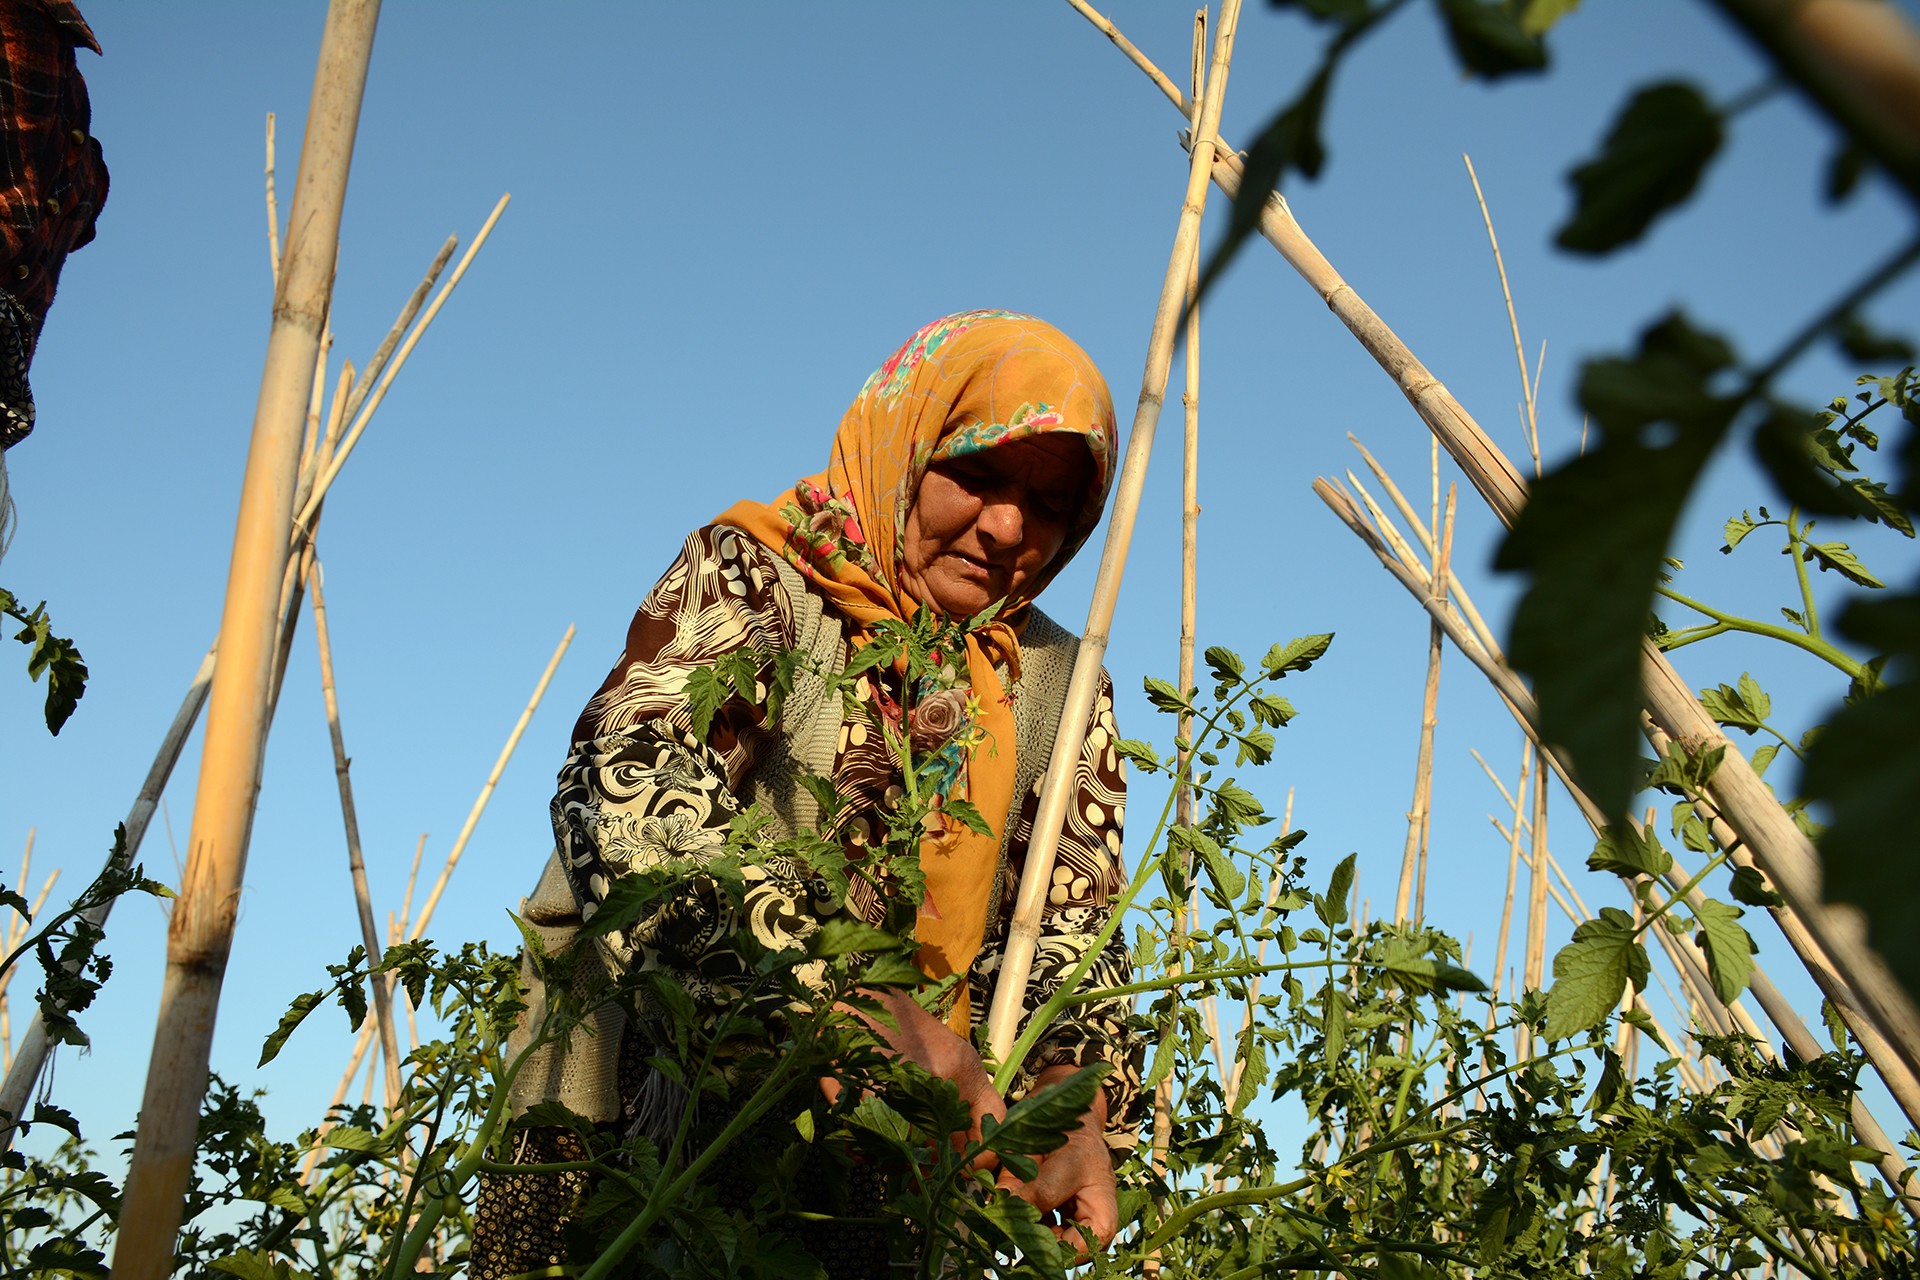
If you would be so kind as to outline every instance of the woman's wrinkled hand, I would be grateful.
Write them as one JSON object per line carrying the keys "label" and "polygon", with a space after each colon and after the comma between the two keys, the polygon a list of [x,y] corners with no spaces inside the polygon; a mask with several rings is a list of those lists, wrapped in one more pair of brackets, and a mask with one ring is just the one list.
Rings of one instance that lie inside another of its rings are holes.
{"label": "woman's wrinkled hand", "polygon": [[[971,1125],[964,1133],[956,1131],[955,1145],[977,1143],[982,1138],[981,1123],[983,1115],[1004,1121],[1007,1107],[974,1047],[900,989],[888,989],[869,993],[881,1003],[896,1024],[892,1027],[862,1011],[852,1010],[877,1035],[890,1055],[912,1061],[931,1075],[952,1081],[971,1112]],[[834,1077],[821,1077],[820,1087],[830,1103],[837,1101],[844,1087]],[[997,1157],[985,1152],[975,1163],[975,1167],[990,1168],[997,1166]]]}
{"label": "woman's wrinkled hand", "polygon": [[[1038,1173],[1030,1182],[1023,1182],[1003,1171],[999,1185],[1035,1205],[1058,1238],[1077,1249],[1076,1261],[1086,1262],[1090,1257],[1081,1228],[1092,1235],[1097,1248],[1106,1248],[1118,1230],[1117,1194],[1111,1158],[1104,1136],[1108,1108],[1103,1090],[1098,1092],[1078,1128],[1068,1133],[1065,1145],[1037,1158]],[[1077,1068],[1065,1065],[1046,1068],[1039,1074],[1036,1089],[1071,1077]]]}

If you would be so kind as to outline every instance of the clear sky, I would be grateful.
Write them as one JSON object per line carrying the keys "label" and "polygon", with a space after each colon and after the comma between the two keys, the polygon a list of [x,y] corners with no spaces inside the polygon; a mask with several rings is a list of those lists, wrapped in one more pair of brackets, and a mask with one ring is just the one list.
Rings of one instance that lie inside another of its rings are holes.
{"label": "clear sky", "polygon": [[[1031,310],[1073,334],[1105,370],[1128,422],[1185,180],[1178,118],[1148,82],[1063,2],[959,5],[390,5],[381,21],[343,228],[334,353],[363,364],[448,231],[469,238],[502,191],[514,199],[493,238],[399,380],[328,502],[321,537],[343,718],[377,912],[396,909],[417,835],[437,869],[550,652],[570,622],[580,633],[479,828],[431,930],[440,941],[512,938],[507,917],[549,850],[546,800],[574,715],[618,653],[628,616],[688,532],[740,497],[766,497],[822,465],[838,417],[869,371],[925,319],[972,306]],[[0,583],[49,607],[93,671],[87,697],[58,740],[47,739],[17,651],[1,674],[0,880],[37,827],[36,876],[58,864],[70,894],[97,868],[217,623],[271,300],[261,178],[264,116],[279,113],[280,190],[290,194],[323,14],[320,4],[155,6],[94,0],[86,9],[107,55],[80,54],[114,185],[94,244],[71,258],[33,373],[41,426],[7,457],[21,522]],[[1288,192],[1300,221],[1340,270],[1517,459],[1519,379],[1497,278],[1461,155],[1471,153],[1498,224],[1530,356],[1545,341],[1541,432],[1551,455],[1575,448],[1582,425],[1571,392],[1580,359],[1626,347],[1644,324],[1676,304],[1757,359],[1908,234],[1911,218],[1877,180],[1837,212],[1818,196],[1833,138],[1787,93],[1746,111],[1697,199],[1640,246],[1598,264],[1552,251],[1572,164],[1589,153],[1632,86],[1678,76],[1727,101],[1763,79],[1763,67],[1702,3],[1590,2],[1557,30],[1552,73],[1492,86],[1462,81],[1424,4],[1369,38],[1334,86],[1325,174]],[[1277,812],[1291,787],[1317,878],[1358,850],[1361,895],[1390,911],[1413,772],[1427,629],[1419,609],[1308,491],[1311,479],[1358,465],[1345,433],[1358,433],[1410,490],[1425,491],[1429,436],[1395,388],[1277,256],[1256,241],[1210,301],[1203,324],[1200,641],[1254,651],[1304,632],[1338,633],[1326,662],[1286,689],[1301,713],[1254,787]],[[268,1071],[251,1067],[279,1013],[358,940],[310,626],[303,623],[274,732],[215,1050],[215,1069],[268,1089],[271,1122],[285,1134],[316,1120],[351,1043],[337,1010],[324,1013]],[[1429,918],[1488,952],[1499,908],[1506,849],[1486,820],[1502,804],[1468,749],[1515,773],[1521,739],[1478,675],[1449,652],[1441,700]],[[101,1142],[130,1125],[145,1071],[166,941],[160,909],[132,900],[111,921],[115,977],[85,1021],[94,1049],[61,1057],[54,1092]],[[1142,675],[1172,675],[1177,641],[1178,408],[1167,414],[1108,657],[1129,735],[1169,740],[1138,693]],[[1697,591],[1764,616],[1793,601],[1787,565],[1764,547],[1713,556],[1724,517],[1769,497],[1741,456],[1725,457],[1689,516],[1681,551]],[[1255,2],[1246,7],[1222,132],[1242,144],[1312,70],[1323,33]],[[1813,660],[1725,642],[1678,655],[1696,685],[1756,671],[1799,726],[1841,689]],[[1489,573],[1496,522],[1463,484],[1455,563],[1491,615],[1504,615],[1513,586]],[[1185,76],[1190,9],[1132,0],[1113,16],[1164,68]],[[170,881],[191,821],[197,738],[142,851],[149,870]],[[1812,403],[1849,389],[1855,370],[1823,349],[1789,380]],[[1078,630],[1097,557],[1089,550],[1042,603]],[[1912,574],[1910,550],[1876,530],[1857,547],[1889,573]],[[1873,309],[1884,326],[1912,325],[1920,287],[1908,280]],[[1571,868],[1591,844],[1562,802],[1553,846]],[[1157,807],[1140,787],[1127,852],[1137,858]],[[1761,926],[1762,961],[1787,979],[1792,956]],[[1616,880],[1588,877],[1594,905],[1622,900]]]}

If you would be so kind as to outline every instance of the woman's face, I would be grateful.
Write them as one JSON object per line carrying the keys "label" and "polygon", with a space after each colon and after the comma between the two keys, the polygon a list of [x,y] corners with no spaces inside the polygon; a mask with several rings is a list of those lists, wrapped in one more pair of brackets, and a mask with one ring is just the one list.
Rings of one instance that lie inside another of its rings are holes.
{"label": "woman's face", "polygon": [[1011,595],[1020,595],[1057,556],[1075,524],[1092,476],[1092,460],[1085,443],[1077,434],[1060,432],[1026,437],[931,467],[923,478],[906,521],[902,553],[905,589],[915,598],[954,618],[966,618]]}

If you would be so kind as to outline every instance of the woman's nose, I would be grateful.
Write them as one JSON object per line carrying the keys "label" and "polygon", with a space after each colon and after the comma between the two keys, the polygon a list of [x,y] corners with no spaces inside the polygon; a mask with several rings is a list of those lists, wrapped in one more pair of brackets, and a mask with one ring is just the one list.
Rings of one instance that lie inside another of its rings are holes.
{"label": "woman's nose", "polygon": [[1024,537],[1024,514],[1015,494],[993,494],[984,499],[976,523],[983,541],[997,548],[1017,547]]}

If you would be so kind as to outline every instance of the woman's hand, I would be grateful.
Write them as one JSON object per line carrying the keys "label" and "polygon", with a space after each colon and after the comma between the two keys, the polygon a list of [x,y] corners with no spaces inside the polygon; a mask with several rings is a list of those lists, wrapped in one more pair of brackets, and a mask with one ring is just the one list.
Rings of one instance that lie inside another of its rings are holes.
{"label": "woman's hand", "polygon": [[[1098,1247],[1106,1248],[1118,1230],[1117,1194],[1111,1159],[1103,1133],[1107,1118],[1105,1091],[1096,1091],[1092,1104],[1063,1146],[1036,1159],[1040,1169],[1032,1181],[1023,1183],[1003,1171],[1000,1185],[1036,1206],[1044,1215],[1058,1213],[1059,1222],[1048,1222],[1056,1236],[1077,1250],[1077,1262],[1090,1258],[1080,1227],[1091,1233]],[[1039,1075],[1036,1089],[1071,1077],[1078,1068],[1062,1065],[1045,1068]]]}
{"label": "woman's hand", "polygon": [[[859,1010],[852,1010],[874,1031],[891,1056],[908,1059],[934,1076],[952,1081],[971,1112],[971,1123],[963,1138],[969,1144],[981,1140],[981,1117],[988,1115],[1003,1121],[1007,1107],[973,1046],[919,1005],[908,993],[896,987],[867,993],[880,1002],[896,1024],[892,1027]],[[820,1085],[830,1104],[838,1099],[843,1086],[833,1077],[821,1077]],[[986,1152],[977,1163],[977,1167],[990,1168],[997,1164],[997,1158]]]}

